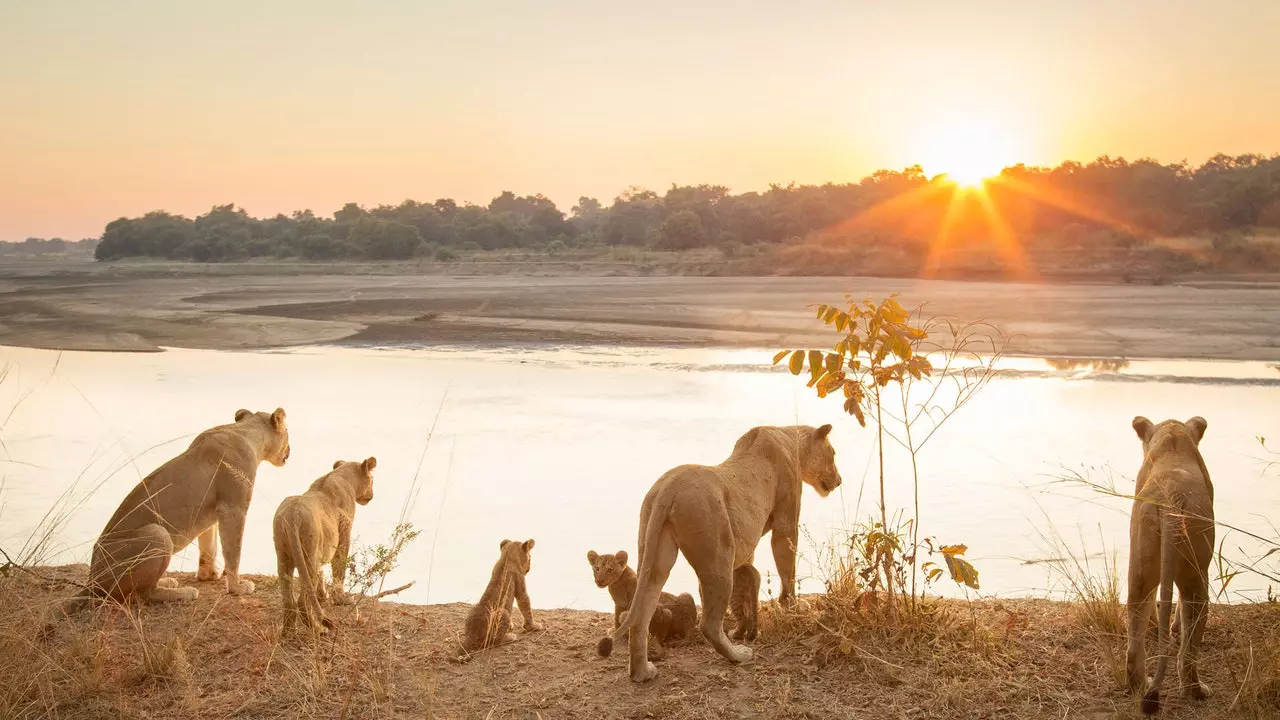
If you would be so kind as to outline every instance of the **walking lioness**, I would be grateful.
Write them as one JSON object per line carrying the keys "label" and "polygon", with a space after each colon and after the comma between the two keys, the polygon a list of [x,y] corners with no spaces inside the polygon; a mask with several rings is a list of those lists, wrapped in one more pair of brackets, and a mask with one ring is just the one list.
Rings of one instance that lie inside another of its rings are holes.
{"label": "walking lioness", "polygon": [[647,629],[678,552],[682,552],[698,576],[702,602],[701,632],[720,654],[736,664],[752,659],[751,649],[731,643],[722,626],[737,567],[751,562],[761,537],[772,530],[771,544],[781,584],[780,601],[786,605],[794,600],[794,579],[802,484],[808,483],[823,497],[842,484],[829,440],[830,424],[817,428],[802,426],[752,428],[738,440],[730,457],[718,466],[686,465],[669,470],[653,486],[644,499],[640,513],[637,586],[627,621],[599,643],[598,651],[606,657],[625,632],[628,637],[631,679],[639,683],[656,677],[656,668],[647,658]]}
{"label": "walking lioness", "polygon": [[[332,471],[317,479],[304,494],[285,498],[279,506],[273,520],[273,535],[282,603],[283,633],[290,633],[299,615],[308,629],[333,626],[322,611],[321,600],[330,599],[336,604],[346,604],[345,577],[350,548],[351,531],[356,504],[367,505],[373,498],[373,469],[377,466],[376,458],[370,457],[362,462],[335,461]],[[321,568],[324,563],[330,563],[333,585],[332,594],[325,591]],[[296,599],[293,590],[293,575],[296,568],[300,593]]]}
{"label": "walking lioness", "polygon": [[[1171,649],[1168,644],[1174,584],[1179,589],[1179,679],[1183,691],[1200,700],[1209,695],[1209,688],[1199,680],[1197,664],[1198,652],[1207,618],[1208,572],[1214,545],[1213,487],[1198,446],[1208,426],[1202,417],[1194,417],[1185,423],[1171,419],[1155,424],[1140,415],[1131,424],[1143,444],[1144,459],[1137,477],[1131,521],[1131,544],[1128,574],[1128,632],[1127,677],[1130,690],[1135,693],[1145,692],[1141,707],[1147,715],[1160,710],[1160,691]],[[1159,656],[1151,688],[1146,688],[1144,639],[1158,588],[1159,592],[1158,619]]]}
{"label": "walking lioness", "polygon": [[284,409],[256,413],[242,409],[235,412],[233,424],[218,426],[200,433],[183,453],[162,465],[135,486],[110,519],[93,548],[88,589],[66,603],[66,609],[74,610],[93,597],[108,597],[119,602],[132,598],[157,602],[194,599],[199,595],[195,587],[179,588],[172,579],[162,579],[173,555],[199,536],[201,577],[211,577],[218,534],[222,540],[226,588],[230,594],[253,593],[254,584],[238,575],[245,516],[250,503],[257,468],[263,461],[282,467],[291,453]]}

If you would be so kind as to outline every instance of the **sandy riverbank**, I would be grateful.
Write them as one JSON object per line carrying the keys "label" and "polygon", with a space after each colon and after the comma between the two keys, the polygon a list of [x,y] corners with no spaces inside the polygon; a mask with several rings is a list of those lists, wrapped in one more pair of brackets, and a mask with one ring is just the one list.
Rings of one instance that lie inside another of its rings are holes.
{"label": "sandy riverbank", "polygon": [[46,272],[0,273],[0,345],[75,350],[152,351],[165,347],[235,350],[322,344],[576,343],[774,347],[830,343],[808,308],[814,303],[900,292],[906,304],[928,301],[934,311],[968,320],[987,320],[1012,336],[1011,351],[1021,354],[1087,357],[1217,358],[1280,361],[1280,285],[1264,281],[1202,281],[1160,286],[1034,284],[853,278],[755,278],[530,276],[506,275],[465,277],[386,271],[377,274],[292,272],[286,266],[234,269],[172,264],[106,266],[88,264]]}
{"label": "sandy riverbank", "polygon": [[[940,601],[940,619],[921,637],[888,639],[870,627],[844,645],[800,631],[766,604],[752,664],[734,667],[720,658],[700,639],[672,649],[655,682],[639,686],[628,681],[624,656],[601,660],[594,652],[596,640],[612,626],[609,614],[568,610],[534,610],[547,629],[458,665],[450,660],[468,605],[364,604],[356,612],[336,608],[337,630],[317,643],[278,640],[279,600],[274,578],[254,576],[259,588],[254,596],[232,598],[216,583],[201,583],[198,601],[147,607],[133,615],[114,605],[45,626],[54,605],[70,590],[17,575],[0,580],[0,599],[7,614],[0,621],[0,663],[6,682],[0,698],[11,709],[25,701],[23,717],[95,718],[372,717],[601,719],[618,718],[718,719],[723,718],[1140,718],[1121,686],[1124,638],[1083,623],[1079,606],[1042,600]],[[1163,718],[1249,718],[1280,709],[1279,681],[1275,678],[1276,607],[1268,605],[1214,606],[1205,638],[1205,679],[1217,692],[1206,704],[1172,699]],[[83,581],[85,566],[39,569],[47,577]],[[194,584],[192,576],[178,574],[181,584]]]}

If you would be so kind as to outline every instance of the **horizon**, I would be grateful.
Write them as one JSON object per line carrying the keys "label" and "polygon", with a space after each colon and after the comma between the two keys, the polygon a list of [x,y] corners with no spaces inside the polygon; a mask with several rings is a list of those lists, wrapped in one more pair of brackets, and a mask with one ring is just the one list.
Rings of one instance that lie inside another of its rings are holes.
{"label": "horizon", "polygon": [[[191,218],[229,200],[258,218],[310,208],[320,214],[352,201],[365,207],[446,197],[482,205],[503,191],[545,195],[566,213],[581,195],[607,202],[631,185],[654,189],[712,183],[739,193],[766,190],[771,183],[809,185],[853,183],[875,171],[920,165],[929,177],[945,173],[971,181],[1017,163],[1046,167],[1105,156],[1198,164],[1216,154],[1272,154],[1280,145],[1280,55],[1269,51],[1268,28],[1280,26],[1280,5],[1262,0],[1233,0],[1208,6],[1189,0],[1032,7],[996,0],[963,7],[814,2],[799,6],[710,2],[693,7],[666,1],[642,8],[615,8],[558,0],[537,6],[390,3],[356,8],[333,3],[230,4],[213,9],[89,3],[16,4],[0,8],[0,101],[7,126],[0,143],[0,239],[98,237],[107,222],[160,209]],[[1194,27],[1195,52],[1167,39],[1187,36]]]}

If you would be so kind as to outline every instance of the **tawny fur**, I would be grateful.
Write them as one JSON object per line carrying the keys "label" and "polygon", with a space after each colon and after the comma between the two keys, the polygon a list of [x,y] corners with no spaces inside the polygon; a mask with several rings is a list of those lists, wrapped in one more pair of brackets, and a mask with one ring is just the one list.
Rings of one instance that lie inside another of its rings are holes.
{"label": "tawny fur", "polygon": [[761,536],[772,531],[771,544],[781,583],[780,602],[789,605],[794,599],[795,566],[802,485],[807,483],[825,497],[842,483],[828,437],[831,426],[754,427],[738,440],[730,457],[718,466],[686,465],[669,470],[654,484],[643,501],[640,514],[637,586],[628,619],[599,645],[603,654],[626,633],[628,637],[630,678],[639,683],[656,677],[656,667],[647,659],[648,626],[659,605],[660,593],[680,552],[697,573],[702,600],[701,631],[716,651],[734,663],[748,662],[752,657],[751,648],[731,643],[722,626],[730,600],[735,568],[751,563]]}
{"label": "tawny fur", "polygon": [[214,565],[217,542],[221,536],[227,591],[232,594],[253,593],[254,584],[238,575],[245,518],[252,496],[257,469],[263,461],[282,467],[291,453],[284,409],[258,413],[238,409],[231,424],[218,426],[200,433],[185,451],[156,469],[134,487],[116,510],[93,547],[88,589],[63,604],[66,611],[76,610],[94,598],[106,597],[118,601],[137,599],[154,602],[196,599],[199,591],[193,587],[179,587],[173,578],[163,578],[173,554],[199,538],[200,554],[198,579],[214,579],[217,575]]}
{"label": "tawny fur", "polygon": [[[306,628],[314,630],[332,626],[321,605],[323,600],[331,600],[336,604],[344,604],[349,600],[345,590],[345,574],[349,557],[351,532],[356,505],[367,505],[373,498],[373,470],[376,466],[376,458],[370,457],[362,462],[335,461],[331,471],[313,482],[305,493],[285,498],[278,507],[273,520],[273,535],[282,603],[282,623],[285,634],[292,631],[299,619]],[[330,563],[333,587],[331,593],[325,590],[321,567]],[[293,591],[293,577],[295,569],[298,575],[298,597]]]}
{"label": "tawny fur", "polygon": [[734,569],[733,584],[729,607],[736,621],[736,626],[730,637],[734,640],[744,640],[753,641],[757,638],[758,628],[757,622],[759,587],[761,579],[758,571],[753,565],[747,564]]}
{"label": "tawny fur", "polygon": [[526,576],[531,568],[530,552],[535,543],[532,538],[523,543],[503,539],[500,544],[500,557],[493,569],[489,583],[480,599],[467,616],[463,644],[463,651],[470,652],[518,640],[511,631],[511,608],[513,601],[517,604],[524,619],[523,627],[525,632],[542,630],[544,626],[533,619],[530,601],[526,587]]}
{"label": "tawny fur", "polygon": [[[1208,697],[1209,689],[1198,677],[1198,654],[1207,617],[1208,571],[1214,548],[1213,486],[1198,445],[1208,426],[1203,418],[1195,417],[1185,423],[1172,419],[1156,424],[1141,416],[1134,418],[1133,427],[1143,444],[1144,460],[1137,476],[1131,520],[1127,610],[1128,619],[1127,680],[1131,692],[1143,695],[1142,710],[1149,714],[1160,710],[1160,690],[1172,650],[1169,643],[1173,588],[1176,584],[1179,594],[1177,632],[1179,637],[1178,670],[1181,690],[1196,699]],[[1145,635],[1159,591],[1157,639],[1161,650],[1152,684],[1147,688]]]}

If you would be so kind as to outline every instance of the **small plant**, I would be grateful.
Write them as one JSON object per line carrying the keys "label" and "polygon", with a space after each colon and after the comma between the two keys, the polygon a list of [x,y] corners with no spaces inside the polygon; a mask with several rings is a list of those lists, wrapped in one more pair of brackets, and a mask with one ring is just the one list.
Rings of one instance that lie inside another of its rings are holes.
{"label": "small plant", "polygon": [[[808,385],[821,398],[833,395],[843,398],[843,409],[864,427],[873,418],[877,437],[880,522],[881,534],[870,534],[881,542],[889,542],[889,513],[885,499],[886,464],[883,447],[887,438],[906,450],[910,460],[913,491],[913,514],[909,525],[910,541],[902,556],[910,567],[910,579],[896,577],[892,559],[900,549],[884,547],[875,551],[882,564],[879,573],[892,606],[895,593],[909,597],[909,609],[916,609],[920,520],[918,455],[942,425],[996,375],[996,362],[1004,354],[1004,335],[985,323],[960,323],[941,316],[926,316],[922,306],[909,312],[892,295],[880,301],[847,299],[844,305],[817,305],[817,317],[840,336],[832,350],[782,350],[774,356],[775,365],[785,360],[792,375],[801,375],[808,364]],[[954,552],[940,551],[953,578],[976,587],[977,571],[954,550],[963,545],[948,545]],[[945,337],[944,341],[929,340],[931,336]]]}
{"label": "small plant", "polygon": [[[400,557],[404,550],[422,532],[413,528],[412,522],[400,522],[394,529],[388,542],[363,549],[347,558],[348,575],[348,585],[351,592],[361,598],[368,597],[375,587],[380,590],[387,576],[397,567]],[[378,598],[392,592],[378,592]],[[406,589],[407,585],[394,591]]]}

